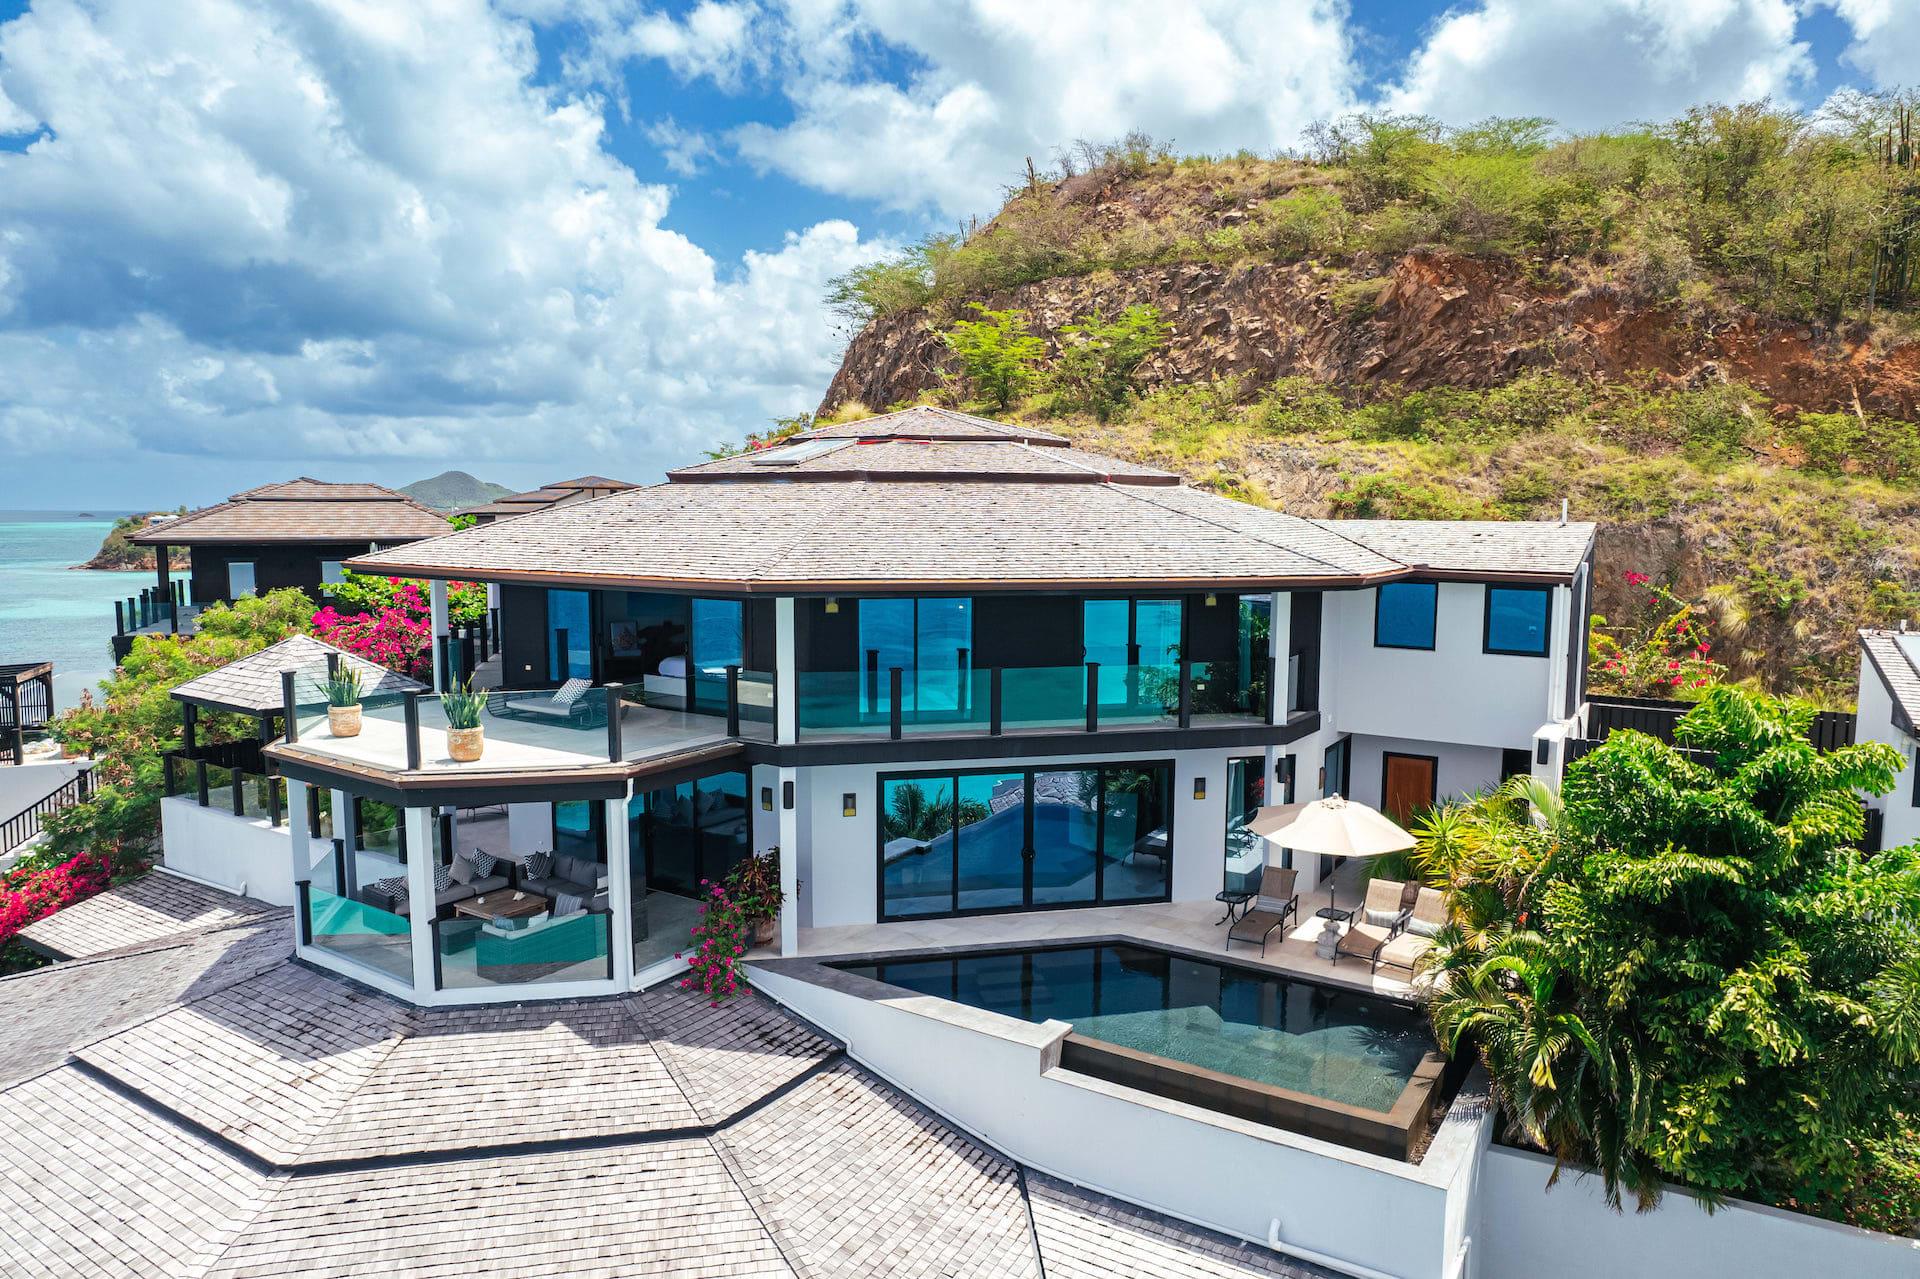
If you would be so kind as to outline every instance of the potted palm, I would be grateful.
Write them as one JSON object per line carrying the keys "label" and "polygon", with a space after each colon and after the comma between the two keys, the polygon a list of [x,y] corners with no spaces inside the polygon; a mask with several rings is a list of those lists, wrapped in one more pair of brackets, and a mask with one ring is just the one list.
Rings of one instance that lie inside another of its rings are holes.
{"label": "potted palm", "polygon": [[331,734],[338,738],[356,737],[361,732],[362,716],[361,698],[362,684],[361,673],[356,667],[343,663],[329,672],[323,685],[328,703],[328,720]]}
{"label": "potted palm", "polygon": [[471,689],[469,680],[441,694],[440,699],[448,727],[448,754],[455,762],[473,762],[481,759],[484,743],[484,733],[480,717],[486,703],[485,694]]}

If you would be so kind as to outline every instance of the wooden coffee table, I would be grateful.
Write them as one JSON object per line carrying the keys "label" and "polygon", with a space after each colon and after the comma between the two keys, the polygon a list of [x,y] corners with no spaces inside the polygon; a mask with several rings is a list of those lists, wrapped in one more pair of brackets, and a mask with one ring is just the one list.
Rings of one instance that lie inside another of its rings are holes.
{"label": "wooden coffee table", "polygon": [[455,913],[488,921],[524,918],[547,912],[551,906],[549,900],[541,894],[508,888],[499,889],[454,903],[452,908]]}

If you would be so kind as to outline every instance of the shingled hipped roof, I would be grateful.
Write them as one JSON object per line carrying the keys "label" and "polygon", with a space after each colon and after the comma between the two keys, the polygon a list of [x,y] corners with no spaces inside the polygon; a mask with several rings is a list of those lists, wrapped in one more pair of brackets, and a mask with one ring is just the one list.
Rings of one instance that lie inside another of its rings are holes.
{"label": "shingled hipped roof", "polygon": [[589,475],[549,483],[538,489],[509,495],[478,505],[462,509],[459,514],[481,517],[502,518],[517,516],[558,504],[639,487],[629,482],[596,475]]}
{"label": "shingled hipped roof", "polygon": [[1882,630],[1864,629],[1859,632],[1860,643],[1867,662],[1887,690],[1893,705],[1893,723],[1907,734],[1920,735],[1920,665],[1920,634]]}
{"label": "shingled hipped roof", "polygon": [[257,487],[234,495],[227,501],[171,519],[155,522],[129,539],[139,545],[184,545],[231,543],[311,543],[334,544],[413,541],[442,534],[449,528],[444,517],[404,494],[375,484],[323,482],[304,477],[291,481]]}
{"label": "shingled hipped roof", "polygon": [[1535,574],[1570,578],[1585,558],[1596,532],[1592,522],[1391,520],[1320,520],[1318,525],[1411,567],[1456,574]]}
{"label": "shingled hipped roof", "polygon": [[1065,437],[1018,423],[1005,423],[944,408],[922,405],[846,422],[832,422],[799,432],[791,438],[797,441],[820,439],[856,439],[871,440],[891,438],[941,440],[1014,441],[1065,447],[1069,442]]}
{"label": "shingled hipped roof", "polygon": [[1017,441],[973,441],[901,439],[859,440],[823,440],[824,450],[791,445],[694,464],[668,472],[673,482],[750,482],[866,480],[921,478],[959,481],[1101,482],[1177,486],[1180,478],[1173,473],[1067,447],[1033,445]]}
{"label": "shingled hipped roof", "polygon": [[427,690],[425,685],[306,635],[295,635],[174,687],[171,694],[175,699],[209,709],[257,715],[278,712],[283,708],[281,673],[291,670],[296,674],[296,690],[302,698],[312,698],[325,679],[329,654],[361,673],[363,697],[392,696]]}

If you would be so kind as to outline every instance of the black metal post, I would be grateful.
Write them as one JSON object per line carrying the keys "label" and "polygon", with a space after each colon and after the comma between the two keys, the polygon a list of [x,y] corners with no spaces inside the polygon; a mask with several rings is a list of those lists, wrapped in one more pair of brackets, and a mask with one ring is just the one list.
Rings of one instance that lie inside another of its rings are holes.
{"label": "black metal post", "polygon": [[1098,680],[1099,662],[1088,662],[1086,666],[1086,687],[1085,728],[1088,733],[1098,732]]}
{"label": "black metal post", "polygon": [[335,837],[332,841],[334,849],[334,865],[336,885],[336,895],[343,897],[347,895],[346,854],[346,840],[341,837]]}
{"label": "black metal post", "polygon": [[294,684],[295,678],[293,671],[288,670],[281,673],[281,681],[284,722],[284,739],[290,744],[298,741],[297,707]]}
{"label": "black metal post", "polygon": [[614,961],[611,930],[611,910],[601,912],[593,912],[603,916],[604,921],[602,925],[604,946],[606,953],[606,979],[610,981],[614,978]]}
{"label": "black metal post", "polygon": [[207,770],[207,762],[203,759],[197,759],[195,763],[197,776],[197,800],[200,807],[208,807],[210,800]]}
{"label": "black metal post", "polygon": [[231,801],[232,812],[236,816],[244,816],[244,794],[245,774],[242,768],[235,766],[230,769]]}
{"label": "black metal post", "polygon": [[1002,668],[992,667],[990,671],[990,722],[989,727],[990,735],[997,736],[1002,735],[1003,721]]}
{"label": "black metal post", "polygon": [[436,917],[430,920],[429,927],[431,941],[433,984],[435,990],[443,989],[442,944],[440,929],[442,921]]}
{"label": "black metal post", "polygon": [[176,793],[175,768],[177,756],[174,752],[168,752],[163,755],[163,792],[166,797],[173,797]]}
{"label": "black metal post", "polygon": [[295,887],[297,896],[299,937],[303,946],[312,946],[310,898],[311,886],[309,879],[296,881]]}
{"label": "black metal post", "polygon": [[1191,727],[1192,709],[1191,665],[1182,657],[1180,664],[1178,720],[1180,729]]}
{"label": "black metal post", "polygon": [[263,778],[267,790],[270,825],[276,828],[282,824],[284,813],[281,795],[281,781],[277,776],[268,775]]}
{"label": "black metal post", "polygon": [[461,627],[459,650],[459,668],[470,675],[477,664],[476,653],[476,638],[473,626]]}
{"label": "black metal post", "polygon": [[889,694],[890,704],[889,711],[890,739],[900,740],[903,730],[902,700],[903,678],[903,667],[889,667]]}
{"label": "black metal post", "polygon": [[501,634],[499,610],[496,606],[488,610],[488,614],[491,620],[491,628],[494,638],[494,646],[496,653],[501,648],[500,640]]}
{"label": "black metal post", "polygon": [[117,599],[114,604],[115,609],[116,629],[116,635],[124,635],[127,629],[126,624],[126,612],[124,603]]}
{"label": "black metal post", "polygon": [[870,714],[877,709],[879,694],[879,650],[869,648],[866,652],[866,676],[867,710]]}
{"label": "black metal post", "polygon": [[740,715],[739,688],[740,670],[739,666],[730,664],[725,667],[727,684],[727,734],[731,737],[738,737],[740,733]]}
{"label": "black metal post", "polygon": [[190,756],[197,750],[197,719],[198,707],[187,702],[183,707],[183,751]]}
{"label": "black metal post", "polygon": [[129,629],[135,631],[139,630],[140,624],[138,602],[135,596],[129,595],[126,599],[126,610],[130,625]]}
{"label": "black metal post", "polygon": [[308,831],[310,838],[317,840],[323,836],[320,806],[320,787],[310,783],[306,786]]}
{"label": "black metal post", "polygon": [[969,676],[969,649],[962,647],[956,650],[957,681],[956,700],[961,717],[965,719],[971,710],[971,684]]}
{"label": "black metal post", "polygon": [[447,692],[452,686],[450,666],[450,652],[449,637],[443,634],[436,637],[435,642],[438,656],[437,671],[439,679],[435,692]]}
{"label": "black metal post", "polygon": [[479,655],[482,662],[489,660],[491,655],[488,649],[489,635],[488,617],[487,610],[482,610],[477,622],[477,630],[479,642]]}
{"label": "black metal post", "polygon": [[622,688],[618,682],[609,682],[605,687],[604,693],[606,702],[606,742],[609,762],[619,762],[623,759],[622,724]]}
{"label": "black metal post", "polygon": [[422,767],[422,749],[420,736],[419,703],[421,692],[409,690],[404,696],[404,721],[405,725],[407,770],[415,771]]}
{"label": "black metal post", "polygon": [[[554,630],[556,654],[558,659],[558,678],[563,684],[571,675],[571,665],[569,639],[569,628],[561,627]],[[695,671],[690,660],[688,666],[689,693],[688,700],[688,710],[692,709],[691,682]]]}

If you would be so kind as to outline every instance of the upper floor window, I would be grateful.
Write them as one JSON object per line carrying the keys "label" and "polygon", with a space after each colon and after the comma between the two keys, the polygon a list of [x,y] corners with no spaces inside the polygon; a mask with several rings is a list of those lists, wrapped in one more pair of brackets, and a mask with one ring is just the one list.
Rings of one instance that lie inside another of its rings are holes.
{"label": "upper floor window", "polygon": [[1431,650],[1435,647],[1435,625],[1437,606],[1437,584],[1396,582],[1380,586],[1376,593],[1375,646],[1380,647]]}
{"label": "upper floor window", "polygon": [[339,584],[345,581],[345,572],[343,568],[343,562],[339,560],[322,560],[320,564],[321,572],[321,581],[323,585]]}
{"label": "upper floor window", "polygon": [[227,565],[228,585],[228,594],[233,600],[256,592],[255,561],[229,561]]}
{"label": "upper floor window", "polygon": [[1507,587],[1490,585],[1486,589],[1486,615],[1483,649],[1490,654],[1546,656],[1548,649],[1550,591],[1543,587]]}

